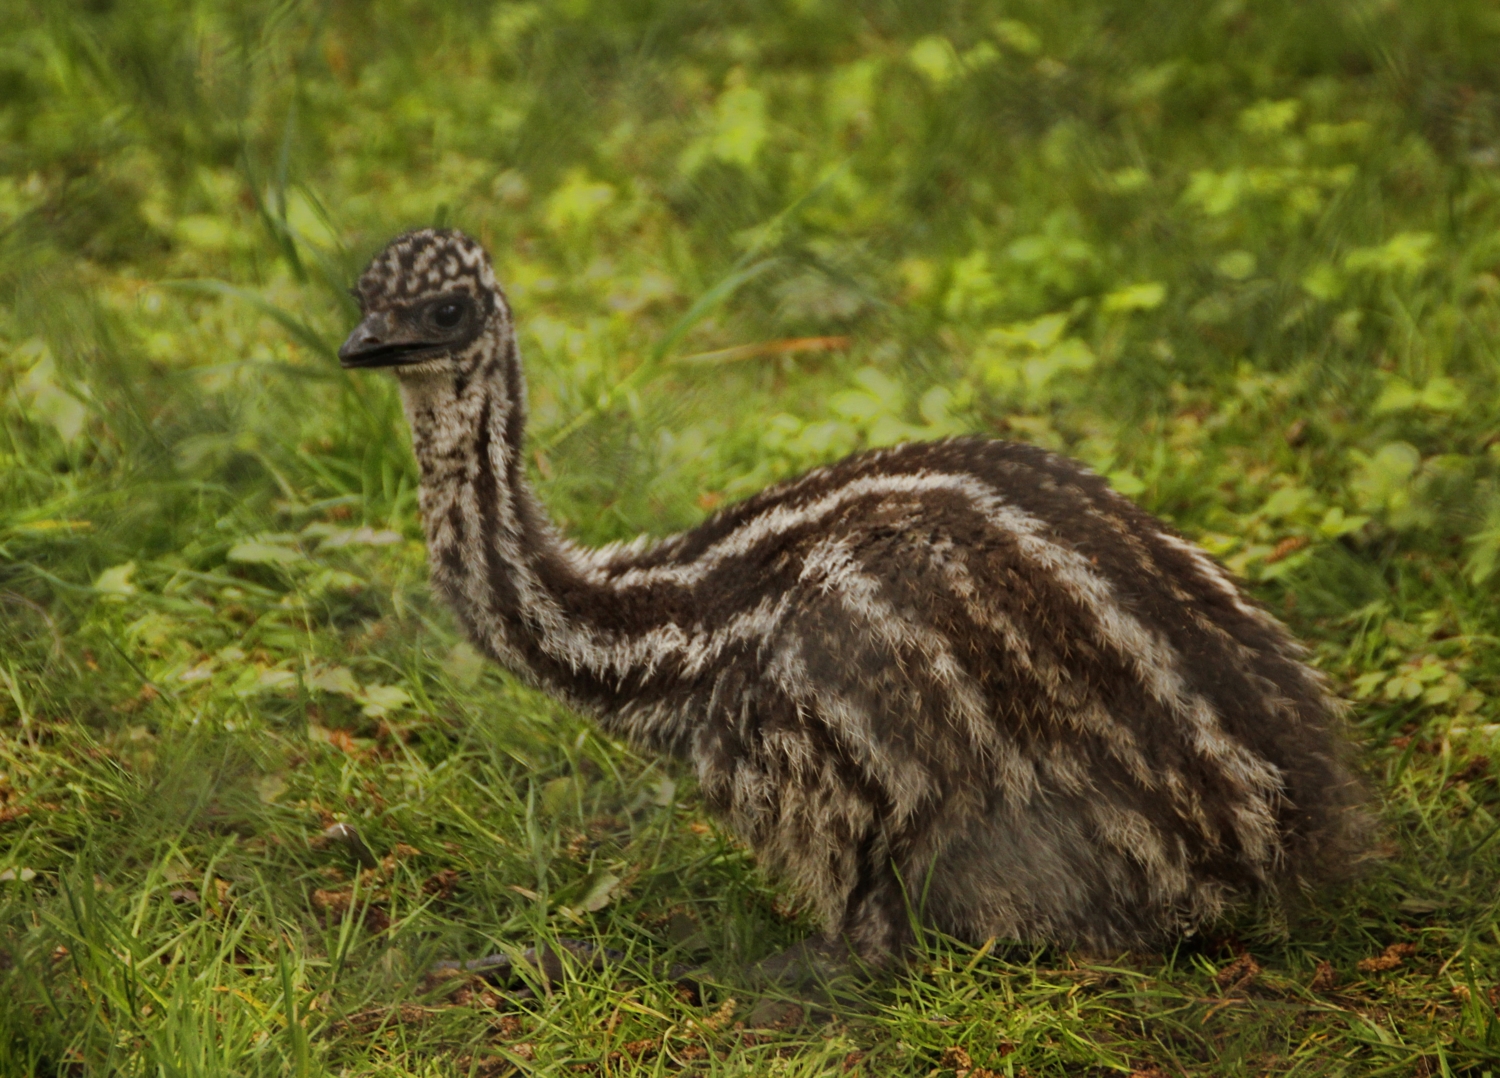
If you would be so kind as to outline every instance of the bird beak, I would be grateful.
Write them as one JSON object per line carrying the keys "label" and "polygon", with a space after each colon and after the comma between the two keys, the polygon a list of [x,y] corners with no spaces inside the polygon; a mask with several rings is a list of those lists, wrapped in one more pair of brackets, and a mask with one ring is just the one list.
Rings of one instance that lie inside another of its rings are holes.
{"label": "bird beak", "polygon": [[342,368],[375,368],[397,366],[418,362],[435,349],[432,341],[417,339],[394,328],[387,313],[378,311],[369,313],[352,332],[337,352]]}

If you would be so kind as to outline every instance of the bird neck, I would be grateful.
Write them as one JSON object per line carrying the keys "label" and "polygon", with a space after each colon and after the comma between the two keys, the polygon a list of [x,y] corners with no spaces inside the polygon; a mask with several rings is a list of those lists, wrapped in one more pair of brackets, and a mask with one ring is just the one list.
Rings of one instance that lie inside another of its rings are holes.
{"label": "bird neck", "polygon": [[534,494],[524,464],[525,392],[515,342],[509,340],[468,379],[410,374],[401,378],[402,395],[420,471],[419,499],[433,585],[456,612],[471,639],[518,674],[581,709],[603,717],[627,705],[633,688],[640,686],[616,589],[590,566],[587,553],[561,535]]}

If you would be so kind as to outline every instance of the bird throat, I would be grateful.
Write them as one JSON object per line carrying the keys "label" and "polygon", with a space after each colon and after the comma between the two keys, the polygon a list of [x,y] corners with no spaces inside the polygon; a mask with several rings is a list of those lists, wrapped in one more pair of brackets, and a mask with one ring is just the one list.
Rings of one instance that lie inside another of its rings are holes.
{"label": "bird throat", "polygon": [[495,658],[530,680],[581,704],[576,678],[564,674],[547,640],[575,619],[556,598],[560,590],[576,594],[583,584],[569,551],[529,487],[522,456],[524,429],[524,388],[502,359],[482,361],[472,376],[460,380],[451,375],[401,376],[399,382],[420,473],[419,505],[428,547],[432,582],[475,639],[483,641]]}

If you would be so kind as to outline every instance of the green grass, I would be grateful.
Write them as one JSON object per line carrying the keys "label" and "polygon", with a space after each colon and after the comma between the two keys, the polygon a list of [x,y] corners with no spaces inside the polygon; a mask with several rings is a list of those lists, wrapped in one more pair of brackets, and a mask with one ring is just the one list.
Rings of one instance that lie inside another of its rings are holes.
{"label": "green grass", "polygon": [[[102,3],[0,1],[0,1070],[49,1075],[843,1074],[1104,1075],[1476,1075],[1500,1071],[1500,702],[1500,427],[1500,16],[1483,0],[841,3],[124,0]],[[519,314],[533,393],[534,479],[569,532],[590,543],[689,525],[720,503],[863,445],[968,431],[1033,441],[1080,457],[1223,557],[1304,638],[1347,697],[1383,822],[1382,857],[1357,884],[1291,912],[1250,909],[1172,952],[1089,959],[1002,943],[979,952],[935,938],[907,978],[870,986],[847,1007],[768,1031],[738,1028],[754,1001],[730,986],[687,999],[658,972],[674,960],[732,966],[774,953],[810,929],[794,902],[701,813],[687,777],[629,751],[475,657],[427,593],[406,428],[389,381],[340,373],[331,352],[353,320],[346,288],[368,254],[404,226],[458,224],[489,243]],[[628,956],[607,971],[580,970],[522,1002],[423,975],[433,961],[560,937],[596,939]],[[352,822],[382,864],[365,873],[321,830]],[[1260,973],[1216,977],[1246,949]]]}

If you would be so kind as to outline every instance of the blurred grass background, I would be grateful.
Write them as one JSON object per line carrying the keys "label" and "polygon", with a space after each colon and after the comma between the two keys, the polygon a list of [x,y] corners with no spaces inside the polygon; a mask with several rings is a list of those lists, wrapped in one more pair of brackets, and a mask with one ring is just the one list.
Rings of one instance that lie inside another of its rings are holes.
{"label": "blurred grass background", "polygon": [[[1228,0],[887,2],[123,0],[0,0],[0,917],[0,1072],[19,1075],[522,1074],[1491,1074],[1500,1063],[1500,787],[1496,347],[1500,303],[1500,11],[1483,0]],[[701,815],[683,776],[640,758],[478,660],[427,596],[406,428],[387,380],[343,375],[331,354],[354,316],[345,290],[368,255],[401,228],[459,225],[489,244],[519,315],[532,392],[535,482],[572,534],[592,542],[688,526],[725,501],[861,446],[970,431],[1031,441],[1078,456],[1222,557],[1303,636],[1349,698],[1387,827],[1380,860],[1359,885],[1287,917],[1256,909],[1171,953],[1096,960],[1002,945],[983,955],[938,939],[907,980],[869,988],[862,1006],[763,1031],[736,1029],[751,1001],[684,997],[645,968],[676,960],[730,966],[769,955],[809,930],[797,906]],[[516,1003],[476,985],[424,982],[429,963],[560,936],[599,939],[629,956]],[[380,864],[365,870],[318,835],[337,820],[357,825]]]}

